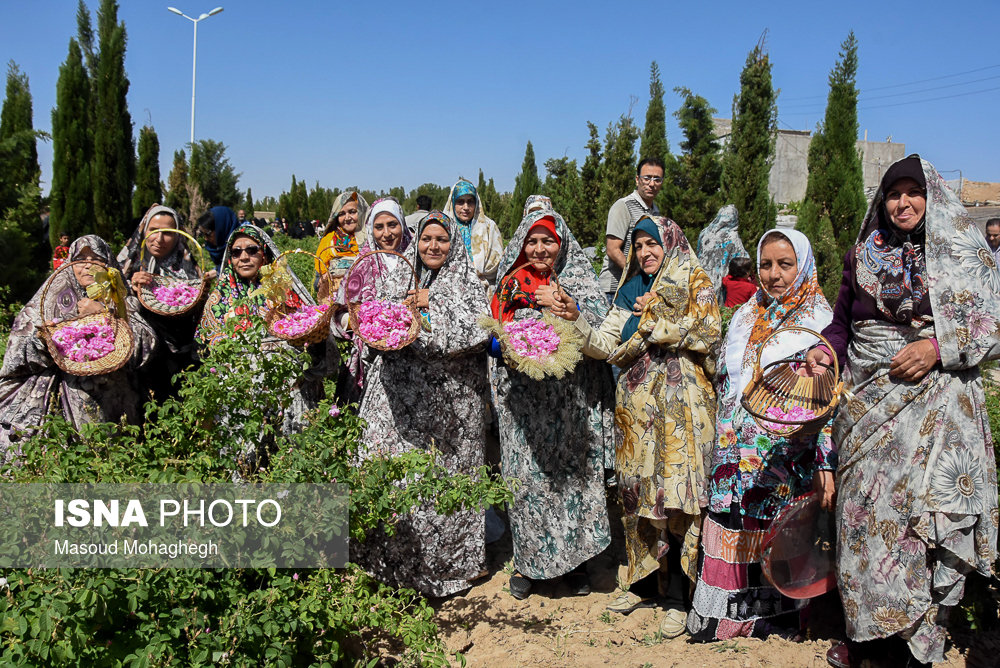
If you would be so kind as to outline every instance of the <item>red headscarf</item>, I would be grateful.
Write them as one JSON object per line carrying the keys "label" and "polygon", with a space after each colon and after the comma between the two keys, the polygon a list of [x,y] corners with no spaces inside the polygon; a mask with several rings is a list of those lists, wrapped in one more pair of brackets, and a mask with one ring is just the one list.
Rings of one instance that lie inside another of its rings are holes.
{"label": "red headscarf", "polygon": [[[528,262],[523,246],[514,265],[515,269],[512,273],[508,273],[500,282],[491,302],[492,316],[504,323],[513,320],[515,311],[522,308],[540,309],[535,296],[536,289],[540,286],[549,284],[549,277],[551,270],[541,271]],[[525,238],[525,244],[534,230],[540,228],[548,233],[561,245],[562,240],[556,230],[555,219],[549,215],[535,221]]]}

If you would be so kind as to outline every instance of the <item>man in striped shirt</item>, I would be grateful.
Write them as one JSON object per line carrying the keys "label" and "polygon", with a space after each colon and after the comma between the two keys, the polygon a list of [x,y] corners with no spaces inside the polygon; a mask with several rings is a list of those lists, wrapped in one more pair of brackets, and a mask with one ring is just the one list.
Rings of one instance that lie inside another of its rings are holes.
{"label": "man in striped shirt", "polygon": [[654,201],[663,186],[664,164],[659,158],[651,157],[640,160],[637,167],[636,188],[632,193],[616,201],[609,210],[606,231],[606,254],[599,279],[601,286],[611,304],[624,267],[627,250],[625,246],[632,227],[642,215],[658,216],[660,213]]}

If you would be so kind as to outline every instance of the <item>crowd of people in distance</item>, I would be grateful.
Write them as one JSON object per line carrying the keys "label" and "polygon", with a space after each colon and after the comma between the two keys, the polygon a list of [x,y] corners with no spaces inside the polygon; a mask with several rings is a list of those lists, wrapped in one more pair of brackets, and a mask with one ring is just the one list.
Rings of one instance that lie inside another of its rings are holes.
{"label": "crowd of people in distance", "polygon": [[[990,577],[997,554],[997,477],[979,365],[1000,355],[1000,218],[988,221],[985,238],[932,165],[914,154],[893,164],[884,175],[845,260],[839,294],[823,295],[810,240],[796,229],[776,228],[761,235],[752,261],[738,240],[735,208],[726,206],[693,248],[679,226],[656,209],[665,169],[657,158],[639,161],[635,189],[608,211],[605,259],[598,273],[547,196],[529,196],[520,223],[506,244],[471,182],[458,180],[440,211],[425,197],[408,217],[393,197],[369,203],[355,190],[340,194],[325,225],[263,227],[224,207],[213,207],[195,222],[215,270],[204,305],[176,317],[151,312],[136,297],[157,275],[198,278],[194,245],[181,234],[179,214],[166,206],[152,205],[120,253],[94,234],[60,242],[54,261],[72,263],[72,270],[56,271],[15,318],[0,375],[0,453],[16,465],[21,445],[51,412],[73,423],[142,419],[142,401],[171,393],[171,380],[227,335],[227,322],[274,308],[274,298],[259,290],[266,267],[279,256],[270,232],[320,236],[311,287],[294,276],[282,299],[288,304],[332,303],[329,338],[307,346],[310,363],[287,386],[293,399],[281,426],[288,434],[300,429],[332,377],[340,403],[352,403],[364,421],[361,460],[434,447],[450,473],[471,473],[487,462],[518,483],[507,508],[439,515],[430,503],[399,519],[391,539],[379,527],[351,547],[351,559],[383,582],[439,598],[464,591],[486,573],[487,526],[503,514],[514,549],[509,595],[524,600],[544,581],[560,579],[572,594],[588,594],[590,562],[613,544],[607,494],[617,497],[624,536],[617,590],[607,608],[618,615],[658,604],[660,634],[706,642],[745,636],[801,636],[809,601],[789,596],[762,568],[764,541],[783,509],[809,493],[835,520],[836,574],[849,639],[830,648],[828,663],[845,668],[890,646],[914,666],[943,660],[948,619],[973,571]],[[86,291],[95,279],[87,261],[121,271],[134,346],[127,364],[105,375],[75,376],[60,369],[36,329],[104,308]],[[839,370],[846,384],[837,409],[815,430],[774,430],[744,402],[761,367],[784,361],[804,383]],[[582,358],[566,375],[536,379],[512,364],[498,335],[483,328],[484,317],[500,324],[554,322],[579,339]],[[421,334],[401,350],[370,347],[352,328],[347,304],[361,300],[410,301],[421,315]],[[487,461],[488,433],[499,440],[499,460]],[[341,365],[335,350],[339,341],[351,342],[349,360]],[[291,344],[268,336],[264,354]],[[229,444],[229,456],[244,456],[249,444]],[[727,323],[719,307],[736,309]]]}

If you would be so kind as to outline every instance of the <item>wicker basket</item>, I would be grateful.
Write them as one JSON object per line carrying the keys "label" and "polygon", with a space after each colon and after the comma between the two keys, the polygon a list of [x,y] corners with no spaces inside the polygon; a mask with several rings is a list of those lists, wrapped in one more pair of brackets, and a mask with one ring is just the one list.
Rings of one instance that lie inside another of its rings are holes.
{"label": "wicker basket", "polygon": [[[202,266],[204,259],[204,253],[199,243],[187,233],[178,229],[166,229],[152,231],[144,238],[140,252],[140,267],[146,248],[146,243],[152,235],[165,232],[176,233],[182,235],[191,241],[198,252],[198,267],[199,279],[182,279],[155,274],[152,283],[141,286],[136,292],[138,299],[144,308],[158,315],[172,317],[184,315],[193,309],[206,297],[208,280],[205,276]],[[154,291],[157,287],[175,284],[186,284],[198,288],[199,292],[197,297],[187,305],[174,306],[162,302],[156,298]]]}
{"label": "wicker basket", "polygon": [[[518,354],[509,343],[509,337],[504,327],[505,323],[501,320],[485,317],[479,322],[496,337],[500,344],[504,359],[508,366],[521,372],[536,380],[541,380],[547,377],[561,378],[567,373],[571,373],[582,356],[582,342],[572,323],[551,314],[548,308],[541,310],[543,322],[555,329],[561,340],[558,350],[544,362],[524,357]],[[499,282],[496,294],[502,313],[504,301],[503,294],[504,286],[518,270],[534,263],[526,262],[515,267]],[[557,291],[560,286],[554,270],[549,277]]]}
{"label": "wicker basket", "polygon": [[[80,376],[102,375],[116,371],[126,364],[133,354],[134,337],[127,320],[128,314],[113,315],[105,304],[103,312],[80,316],[57,323],[40,325],[37,329],[39,335],[45,342],[51,356],[60,369],[69,374]],[[114,330],[114,349],[104,357],[94,360],[82,362],[73,361],[62,354],[53,338],[59,330],[69,325],[77,326],[89,324],[99,322],[109,325]],[[44,319],[46,296],[56,274],[78,264],[108,266],[104,263],[96,260],[64,262],[47,282],[40,298],[39,310]]]}
{"label": "wicker basket", "polygon": [[[347,302],[349,314],[349,328],[370,347],[381,351],[402,349],[417,339],[421,329],[421,317],[416,304],[416,300],[407,300],[402,303],[411,312],[412,318],[409,329],[399,345],[395,346],[388,346],[385,340],[371,340],[361,335],[359,331],[359,312],[363,302],[359,301],[351,301],[348,297]],[[410,267],[414,289],[416,291],[417,279],[414,267],[406,257],[394,251],[380,250],[374,250],[358,257],[344,276],[343,282],[349,284],[351,274],[362,260],[376,254],[382,253],[394,255],[402,259]]]}
{"label": "wicker basket", "polygon": [[[791,327],[775,331],[765,339],[759,348],[752,378],[746,387],[741,398],[741,404],[763,429],[770,434],[787,438],[794,435],[807,436],[819,432],[828,421],[836,407],[843,389],[843,382],[840,378],[837,357],[829,343],[821,334],[803,327]],[[783,359],[772,362],[761,368],[761,355],[769,340],[779,333],[797,330],[813,335],[828,347],[833,356],[832,364],[824,364],[828,371],[817,377],[804,377],[797,374],[792,365],[803,362],[796,359]],[[814,417],[801,421],[778,419],[767,416],[766,411],[773,406],[786,413],[797,407],[813,411]],[[787,425],[776,429],[775,425]]]}
{"label": "wicker basket", "polygon": [[[330,321],[333,311],[332,304],[326,300],[327,311],[321,313],[316,323],[308,330],[298,336],[289,336],[274,330],[274,324],[281,319],[298,310],[289,306],[284,301],[267,309],[264,318],[267,329],[270,334],[295,346],[303,346],[325,341],[329,334]],[[316,258],[315,254],[298,248],[281,253],[272,264],[273,267],[287,255],[294,254],[305,254]]]}

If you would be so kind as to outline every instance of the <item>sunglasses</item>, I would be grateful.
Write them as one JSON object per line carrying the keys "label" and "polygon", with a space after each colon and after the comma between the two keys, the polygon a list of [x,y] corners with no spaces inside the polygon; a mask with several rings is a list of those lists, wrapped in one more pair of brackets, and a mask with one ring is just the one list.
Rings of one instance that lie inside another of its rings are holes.
{"label": "sunglasses", "polygon": [[241,257],[245,253],[251,257],[257,255],[261,250],[260,246],[252,245],[254,246],[241,247],[232,247],[231,252],[232,257],[237,258]]}

